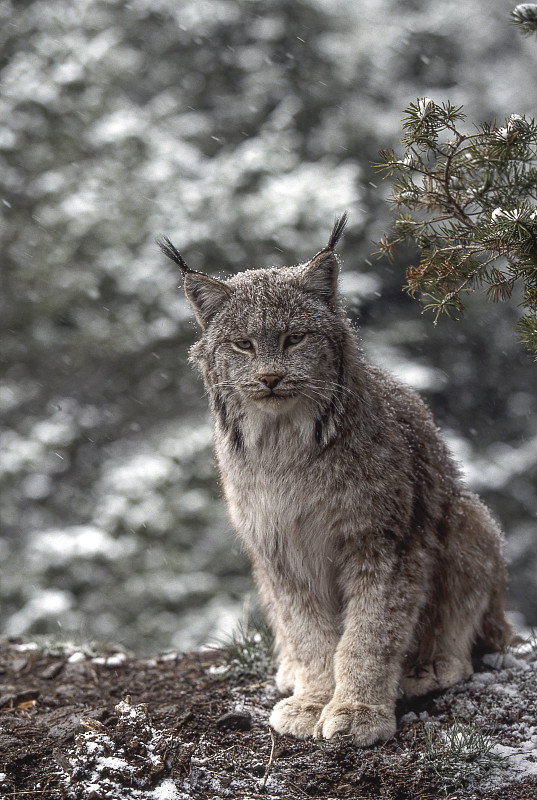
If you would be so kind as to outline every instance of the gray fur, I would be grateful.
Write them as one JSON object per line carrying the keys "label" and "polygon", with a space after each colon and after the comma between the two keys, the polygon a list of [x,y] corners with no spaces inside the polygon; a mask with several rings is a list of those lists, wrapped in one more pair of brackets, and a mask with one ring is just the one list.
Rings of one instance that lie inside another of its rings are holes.
{"label": "gray fur", "polygon": [[399,694],[419,695],[454,684],[472,674],[472,654],[505,646],[510,634],[503,614],[504,572],[500,530],[481,501],[465,488],[427,408],[416,394],[364,360],[337,290],[338,261],[333,252],[346,218],[335,224],[328,246],[307,263],[292,267],[249,270],[221,282],[190,270],[185,273],[185,290],[203,330],[190,356],[203,375],[214,419],[216,459],[231,519],[252,560],[260,594],[276,634],[279,658],[278,687],[290,695],[274,707],[270,722],[279,733],[327,738],[349,733],[360,746],[391,737],[395,731],[395,701]]}

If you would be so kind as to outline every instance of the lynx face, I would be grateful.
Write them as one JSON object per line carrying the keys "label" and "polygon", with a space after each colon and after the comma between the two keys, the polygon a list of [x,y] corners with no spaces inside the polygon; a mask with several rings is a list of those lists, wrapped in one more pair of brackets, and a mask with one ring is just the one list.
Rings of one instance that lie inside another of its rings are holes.
{"label": "lynx face", "polygon": [[201,370],[214,398],[216,409],[233,406],[245,413],[265,413],[270,415],[305,414],[321,418],[336,401],[342,385],[343,351],[347,331],[334,287],[338,266],[335,255],[320,255],[304,266],[255,270],[239,274],[222,283],[198,274],[186,274],[185,288],[204,330],[201,338],[191,350],[191,358]]}
{"label": "lynx face", "polygon": [[237,389],[245,404],[255,404],[256,408],[272,413],[287,411],[296,404],[299,398],[310,401],[314,399],[321,382],[314,379],[311,374],[315,369],[315,362],[324,344],[324,337],[316,332],[297,330],[290,320],[290,326],[284,331],[274,328],[249,328],[246,334],[234,334],[215,350],[216,372]]}

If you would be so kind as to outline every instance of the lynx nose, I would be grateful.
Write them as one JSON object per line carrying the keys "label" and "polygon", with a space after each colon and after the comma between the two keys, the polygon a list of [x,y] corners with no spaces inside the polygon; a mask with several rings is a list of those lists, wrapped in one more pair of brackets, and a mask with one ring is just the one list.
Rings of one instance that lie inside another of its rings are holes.
{"label": "lynx nose", "polygon": [[278,374],[274,373],[269,373],[267,374],[263,374],[258,376],[258,380],[270,389],[273,390],[278,385],[280,381],[282,376]]}

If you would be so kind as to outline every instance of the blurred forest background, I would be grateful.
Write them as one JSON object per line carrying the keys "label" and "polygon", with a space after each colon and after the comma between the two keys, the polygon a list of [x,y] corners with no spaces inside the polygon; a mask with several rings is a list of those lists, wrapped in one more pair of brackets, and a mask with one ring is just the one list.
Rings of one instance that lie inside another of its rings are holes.
{"label": "blurred forest background", "polygon": [[169,234],[192,267],[222,276],[247,268],[305,261],[325,244],[335,216],[349,209],[350,225],[340,250],[344,263],[342,284],[368,356],[420,390],[431,404],[472,487],[482,493],[506,529],[510,577],[509,608],[529,625],[537,625],[537,368],[512,333],[517,303],[493,305],[474,295],[464,320],[437,324],[403,293],[405,267],[416,254],[403,252],[393,265],[374,258],[374,243],[390,226],[389,190],[372,167],[380,149],[398,145],[403,109],[420,95],[464,105],[470,121],[501,119],[513,113],[536,116],[537,42],[522,38],[508,18],[512,5],[500,0],[283,0],[0,0],[0,167],[1,251],[0,342],[1,634],[117,641],[142,654],[212,642],[234,626],[252,589],[248,564],[228,524],[213,467],[210,427],[203,387],[186,360],[197,330],[182,294],[178,272],[153,243],[158,234]]}

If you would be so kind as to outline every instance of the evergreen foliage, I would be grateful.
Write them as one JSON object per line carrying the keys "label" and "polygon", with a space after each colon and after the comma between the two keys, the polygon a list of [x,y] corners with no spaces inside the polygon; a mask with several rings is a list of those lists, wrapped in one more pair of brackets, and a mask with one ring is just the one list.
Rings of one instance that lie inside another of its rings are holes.
{"label": "evergreen foliage", "polygon": [[[517,324],[522,341],[537,356],[537,123],[533,120],[513,113],[503,124],[485,123],[468,132],[463,111],[449,102],[439,104],[424,96],[408,106],[404,116],[403,158],[398,158],[392,149],[380,151],[383,163],[377,166],[387,175],[395,178],[390,199],[397,211],[392,236],[385,236],[379,243],[381,253],[392,255],[402,242],[416,243],[420,250],[420,263],[407,269],[407,291],[412,295],[420,294],[429,301],[425,308],[434,311],[436,320],[442,311],[453,317],[464,310],[463,295],[485,285],[489,299],[496,301],[510,298],[517,283],[521,287],[523,312]],[[511,17],[525,34],[537,31],[537,5],[518,5]]]}
{"label": "evergreen foliage", "polygon": [[519,28],[524,35],[530,35],[533,33],[537,33],[537,5],[533,4],[519,4],[512,12],[512,17],[513,21]]}

